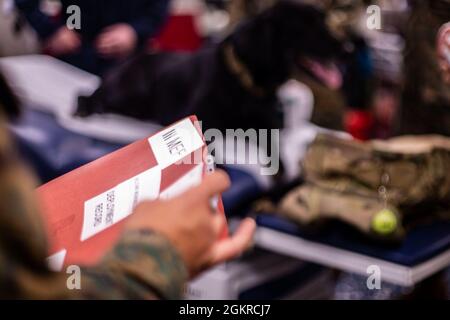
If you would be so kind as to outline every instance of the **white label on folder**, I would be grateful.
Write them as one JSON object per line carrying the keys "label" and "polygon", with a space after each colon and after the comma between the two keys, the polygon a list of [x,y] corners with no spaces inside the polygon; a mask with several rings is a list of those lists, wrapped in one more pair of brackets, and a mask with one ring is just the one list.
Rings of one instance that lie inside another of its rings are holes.
{"label": "white label on folder", "polygon": [[189,118],[188,118],[172,126],[149,138],[149,143],[154,153],[159,166],[164,169],[178,162],[190,154],[199,149],[204,145],[203,139]]}
{"label": "white label on folder", "polygon": [[170,186],[160,194],[160,199],[164,200],[168,200],[178,196],[185,192],[191,188],[197,186],[201,183],[203,175],[203,165],[198,165]]}
{"label": "white label on folder", "polygon": [[64,265],[64,260],[67,253],[67,250],[62,250],[54,254],[46,259],[47,263],[47,264],[52,271],[56,272],[60,272],[62,269]]}
{"label": "white label on folder", "polygon": [[84,219],[81,237],[82,242],[122,220],[131,214],[138,203],[145,200],[153,200],[157,199],[159,194],[161,181],[161,171],[159,167],[155,167],[137,176],[132,178],[101,194],[85,202],[84,207]]}

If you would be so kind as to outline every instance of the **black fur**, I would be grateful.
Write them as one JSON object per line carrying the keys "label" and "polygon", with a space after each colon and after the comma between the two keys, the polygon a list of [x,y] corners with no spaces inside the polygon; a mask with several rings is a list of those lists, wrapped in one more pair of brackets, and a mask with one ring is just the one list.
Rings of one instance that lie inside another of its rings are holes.
{"label": "black fur", "polygon": [[[280,3],[253,19],[243,24],[231,35],[218,45],[193,54],[171,53],[144,54],[134,59],[106,78],[102,86],[90,98],[81,98],[77,115],[86,116],[96,113],[117,113],[141,119],[153,120],[163,125],[167,125],[183,117],[194,114],[203,122],[204,128],[217,128],[221,130],[237,128],[247,129],[278,128],[282,127],[282,118],[278,116],[277,110],[276,89],[289,79],[300,59],[305,57],[325,62],[332,60],[340,48],[338,43],[330,34],[326,26],[324,14],[310,6],[281,1]],[[235,49],[236,54],[249,70],[257,86],[263,88],[265,96],[257,96],[245,88],[224,62],[224,47],[230,43]]]}
{"label": "black fur", "polygon": [[19,102],[18,100],[7,83],[5,78],[0,71],[0,107],[1,111],[5,113],[11,120],[19,116],[20,110]]}

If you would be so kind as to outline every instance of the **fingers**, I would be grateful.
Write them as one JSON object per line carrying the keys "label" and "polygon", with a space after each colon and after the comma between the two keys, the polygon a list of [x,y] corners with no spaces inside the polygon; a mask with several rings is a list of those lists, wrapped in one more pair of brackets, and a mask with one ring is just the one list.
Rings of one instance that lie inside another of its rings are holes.
{"label": "fingers", "polygon": [[102,55],[109,57],[116,57],[125,56],[133,51],[135,47],[137,39],[137,36],[134,30],[129,25],[125,24],[117,24],[105,28],[97,39],[96,43],[97,51]]}
{"label": "fingers", "polygon": [[115,25],[111,25],[106,27],[102,30],[102,34],[107,34],[112,32],[116,30],[118,26],[117,24],[113,24]]}
{"label": "fingers", "polygon": [[113,34],[109,32],[105,32],[107,33],[103,33],[98,37],[97,42],[97,47],[101,48],[102,47],[108,47],[114,45],[114,44],[116,41],[114,34]]}
{"label": "fingers", "polygon": [[67,42],[70,48],[71,49],[75,49],[81,46],[81,39],[80,35],[75,32],[71,31],[70,34],[69,36],[68,34],[68,38]]}
{"label": "fingers", "polygon": [[69,54],[77,50],[81,45],[81,38],[79,34],[64,27],[62,27],[46,42],[45,47],[46,50],[55,55]]}
{"label": "fingers", "polygon": [[111,56],[119,54],[121,47],[121,43],[119,38],[117,37],[114,26],[104,29],[102,33],[98,37],[96,43],[96,47],[98,52],[102,55],[107,56]]}
{"label": "fingers", "polygon": [[108,46],[106,47],[99,47],[97,50],[100,55],[106,58],[112,57],[118,54],[118,51],[115,46]]}
{"label": "fingers", "polygon": [[219,238],[222,233],[226,230],[227,226],[227,222],[226,218],[224,214],[217,214],[215,215],[211,215],[212,217],[212,226],[214,233],[216,239]]}
{"label": "fingers", "polygon": [[224,171],[219,170],[212,174],[205,177],[202,183],[198,186],[186,192],[183,196],[186,200],[195,201],[207,201],[214,196],[220,194],[225,191],[229,188],[231,184],[230,180],[228,176]]}
{"label": "fingers", "polygon": [[114,38],[107,36],[100,38],[97,43],[97,51],[102,55],[111,55],[116,53],[117,49],[117,44]]}
{"label": "fingers", "polygon": [[253,238],[254,233],[256,229],[256,222],[252,219],[248,218],[243,221],[238,229],[232,237],[228,239],[219,242],[213,246],[209,260],[209,265],[213,266],[224,262],[237,257],[247,250],[251,246]]}

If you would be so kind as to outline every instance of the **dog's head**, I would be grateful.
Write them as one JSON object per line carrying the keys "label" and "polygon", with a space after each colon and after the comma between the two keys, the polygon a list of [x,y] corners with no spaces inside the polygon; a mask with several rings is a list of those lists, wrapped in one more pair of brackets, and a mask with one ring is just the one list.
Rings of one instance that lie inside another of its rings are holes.
{"label": "dog's head", "polygon": [[231,42],[235,49],[236,53],[249,70],[258,86],[265,88],[275,88],[287,80],[296,68],[305,71],[322,83],[330,87],[339,87],[341,80],[340,73],[335,63],[341,51],[341,46],[338,40],[333,36],[326,23],[326,15],[316,7],[286,0],[280,0],[276,5],[259,15],[241,25],[226,41]]}

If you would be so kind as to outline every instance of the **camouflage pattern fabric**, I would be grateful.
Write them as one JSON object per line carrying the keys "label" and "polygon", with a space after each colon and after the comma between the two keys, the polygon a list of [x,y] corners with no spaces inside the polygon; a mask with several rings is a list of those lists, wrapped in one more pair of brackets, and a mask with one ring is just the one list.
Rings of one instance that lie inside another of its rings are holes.
{"label": "camouflage pattern fabric", "polygon": [[289,193],[281,202],[278,210],[285,216],[303,226],[311,226],[325,220],[334,219],[340,220],[353,226],[362,232],[376,238],[397,241],[403,238],[407,229],[418,223],[440,218],[450,219],[450,139],[439,136],[406,136],[384,141],[359,142],[354,140],[345,140],[329,135],[319,135],[315,141],[309,148],[303,163],[303,167],[306,183]]}
{"label": "camouflage pattern fabric", "polygon": [[373,192],[377,192],[378,188],[383,185],[383,176],[390,180],[387,183],[389,201],[397,205],[407,204],[414,205],[426,200],[439,201],[450,201],[450,139],[438,136],[405,136],[385,141],[377,140],[366,143],[350,140],[345,140],[329,135],[319,135],[315,141],[308,150],[304,162],[304,169],[308,180],[313,181],[335,177],[345,177],[367,188]]}
{"label": "camouflage pattern fabric", "polygon": [[298,188],[286,196],[281,203],[279,210],[281,214],[290,220],[304,227],[308,227],[314,229],[330,220],[337,220],[342,221],[354,227],[358,230],[372,237],[386,240],[397,241],[403,238],[405,234],[401,216],[398,209],[391,205],[386,205],[378,198],[376,193],[364,192],[352,193],[352,189],[357,188],[357,185],[352,185],[351,181],[342,180],[318,184],[313,184],[309,183]]}
{"label": "camouflage pattern fabric", "polygon": [[36,184],[32,174],[21,163],[9,136],[5,117],[2,112],[4,108],[0,105],[0,276],[0,299],[181,299],[184,284],[187,279],[187,272],[179,255],[164,237],[148,231],[127,231],[112,251],[106,255],[102,262],[97,267],[81,269],[81,290],[69,290],[66,285],[69,274],[51,272],[46,263],[48,253],[45,233],[33,195]]}

